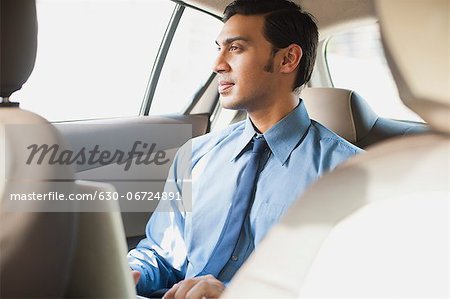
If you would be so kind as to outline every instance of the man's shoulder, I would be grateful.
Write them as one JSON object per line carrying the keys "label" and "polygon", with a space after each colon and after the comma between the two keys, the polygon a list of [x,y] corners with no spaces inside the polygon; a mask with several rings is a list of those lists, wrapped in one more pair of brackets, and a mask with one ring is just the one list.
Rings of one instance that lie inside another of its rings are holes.
{"label": "man's shoulder", "polygon": [[223,129],[211,132],[191,139],[181,146],[178,151],[176,160],[190,161],[195,163],[197,161],[207,153],[213,149],[224,144],[224,140],[231,141],[237,138],[242,132],[245,126],[245,121],[241,121],[234,124],[230,125]]}
{"label": "man's shoulder", "polygon": [[332,149],[336,150],[336,147],[339,147],[341,151],[348,152],[350,155],[359,153],[364,151],[348,141],[318,122],[311,119],[312,128],[313,127],[316,133],[317,137],[322,143],[327,145]]}

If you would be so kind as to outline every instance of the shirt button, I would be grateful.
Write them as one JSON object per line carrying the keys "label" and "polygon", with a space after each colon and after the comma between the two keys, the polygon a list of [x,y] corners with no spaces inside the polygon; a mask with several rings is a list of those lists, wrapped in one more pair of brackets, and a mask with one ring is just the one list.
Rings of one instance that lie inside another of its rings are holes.
{"label": "shirt button", "polygon": [[233,261],[237,261],[238,260],[238,256],[234,255],[231,257],[232,262]]}

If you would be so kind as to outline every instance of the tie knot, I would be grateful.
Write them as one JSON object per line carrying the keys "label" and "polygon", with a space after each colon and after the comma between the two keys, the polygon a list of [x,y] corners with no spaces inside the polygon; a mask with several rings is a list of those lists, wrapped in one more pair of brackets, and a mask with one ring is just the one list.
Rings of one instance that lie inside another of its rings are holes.
{"label": "tie knot", "polygon": [[267,147],[267,143],[263,136],[259,138],[253,138],[253,145],[252,152],[255,153],[260,154],[264,152]]}

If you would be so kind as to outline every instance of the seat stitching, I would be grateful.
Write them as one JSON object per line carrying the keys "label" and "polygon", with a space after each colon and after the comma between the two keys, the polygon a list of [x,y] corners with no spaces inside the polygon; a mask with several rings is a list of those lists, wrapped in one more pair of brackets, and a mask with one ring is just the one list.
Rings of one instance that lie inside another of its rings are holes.
{"label": "seat stitching", "polygon": [[350,114],[352,124],[352,128],[354,136],[355,143],[356,142],[358,141],[357,135],[355,122],[353,114],[351,102],[351,98],[353,93],[353,91],[350,91],[348,98],[348,103]]}

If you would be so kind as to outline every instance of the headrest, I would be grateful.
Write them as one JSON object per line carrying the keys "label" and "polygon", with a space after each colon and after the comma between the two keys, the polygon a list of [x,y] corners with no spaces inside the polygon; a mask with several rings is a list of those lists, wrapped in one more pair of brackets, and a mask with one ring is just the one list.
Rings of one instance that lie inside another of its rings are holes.
{"label": "headrest", "polygon": [[378,118],[377,114],[373,111],[363,98],[355,92],[350,90],[334,88],[306,88],[301,93],[301,97],[304,102],[310,117],[324,125],[351,143],[356,144],[367,135],[374,125]]}
{"label": "headrest", "polygon": [[383,44],[387,59],[394,77],[402,100],[407,106],[418,114],[436,130],[450,133],[450,87],[449,74],[450,70],[449,39],[450,2],[446,0],[431,0],[427,1],[419,0],[376,0],[375,7],[380,23]]}
{"label": "headrest", "polygon": [[1,0],[0,15],[1,22],[0,31],[0,97],[8,97],[15,91],[19,90],[26,81],[34,68],[37,46],[37,22],[35,0]]}

